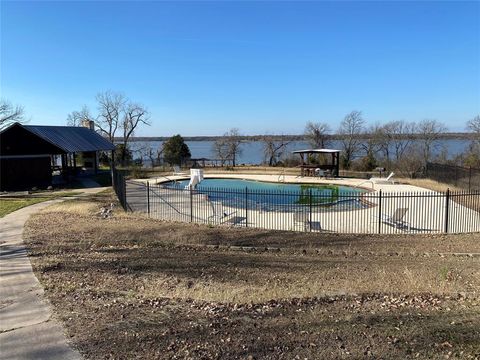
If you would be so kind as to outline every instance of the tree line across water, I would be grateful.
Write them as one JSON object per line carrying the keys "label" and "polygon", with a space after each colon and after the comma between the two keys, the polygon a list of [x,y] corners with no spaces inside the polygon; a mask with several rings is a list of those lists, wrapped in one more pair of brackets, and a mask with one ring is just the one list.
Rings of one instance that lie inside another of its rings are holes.
{"label": "tree line across water", "polygon": [[[379,166],[411,174],[424,166],[428,162],[433,160],[435,150],[444,138],[467,138],[471,141],[466,152],[458,155],[453,159],[447,159],[447,149],[443,149],[437,157],[443,162],[452,162],[456,165],[480,167],[480,114],[465,123],[466,134],[449,134],[445,125],[438,120],[428,119],[417,122],[408,122],[403,120],[391,121],[381,124],[368,125],[360,111],[351,111],[341,121],[337,129],[332,129],[327,123],[317,122],[307,122],[302,135],[283,135],[271,134],[251,136],[242,135],[239,129],[233,128],[219,137],[207,138],[213,141],[212,153],[222,165],[236,166],[238,158],[246,141],[259,141],[263,142],[264,162],[270,166],[295,166],[299,160],[286,153],[287,145],[294,141],[306,140],[312,148],[328,148],[334,140],[341,144],[341,168],[369,171]],[[133,136],[140,126],[150,126],[150,113],[146,107],[118,92],[106,91],[96,95],[97,111],[95,115],[84,105],[81,110],[71,112],[66,119],[69,126],[80,126],[94,122],[95,129],[109,140],[117,144],[116,159],[121,165],[129,165],[134,157],[130,148],[130,142],[140,139]],[[155,149],[150,147],[141,150],[141,157],[149,159],[152,166],[161,161],[170,164],[181,164],[191,158],[191,153],[184,139],[179,134],[169,138],[159,138],[165,141],[160,148]],[[22,106],[14,106],[6,100],[0,100],[0,129],[15,121],[22,121],[24,112]],[[313,163],[322,161],[321,156],[310,159]],[[206,137],[195,137],[195,140],[206,140]]]}

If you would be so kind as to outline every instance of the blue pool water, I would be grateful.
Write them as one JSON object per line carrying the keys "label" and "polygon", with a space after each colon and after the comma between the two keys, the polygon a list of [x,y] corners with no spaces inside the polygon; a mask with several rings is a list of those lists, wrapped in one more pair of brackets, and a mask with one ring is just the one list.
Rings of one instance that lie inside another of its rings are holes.
{"label": "blue pool water", "polygon": [[[289,206],[300,205],[323,205],[328,206],[342,204],[357,207],[359,206],[358,198],[365,190],[350,187],[334,185],[299,184],[274,183],[237,179],[205,179],[196,187],[196,192],[208,195],[209,199],[216,201],[220,201],[231,206],[250,206],[285,205]],[[169,188],[184,189],[189,182],[189,179],[180,181],[164,183],[162,185]]]}

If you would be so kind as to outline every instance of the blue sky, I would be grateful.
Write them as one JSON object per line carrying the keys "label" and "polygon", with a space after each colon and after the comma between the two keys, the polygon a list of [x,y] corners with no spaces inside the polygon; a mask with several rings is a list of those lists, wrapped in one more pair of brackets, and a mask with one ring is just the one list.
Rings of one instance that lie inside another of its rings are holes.
{"label": "blue sky", "polygon": [[111,2],[1,2],[1,96],[24,106],[32,124],[64,124],[68,113],[86,104],[95,112],[95,94],[107,90],[121,91],[134,100],[147,106],[152,116],[152,126],[137,133],[144,136],[195,135],[218,135],[235,126],[245,134],[282,133],[301,134],[307,121],[329,122],[334,129],[347,112],[360,109],[369,123],[403,119],[411,122],[431,117],[442,121],[452,130],[464,130],[465,122],[480,112],[480,2],[474,2]]}

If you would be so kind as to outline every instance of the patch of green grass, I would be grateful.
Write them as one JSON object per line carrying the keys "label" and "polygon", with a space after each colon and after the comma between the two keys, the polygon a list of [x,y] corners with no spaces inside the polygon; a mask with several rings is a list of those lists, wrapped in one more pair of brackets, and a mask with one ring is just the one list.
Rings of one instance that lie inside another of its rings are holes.
{"label": "patch of green grass", "polygon": [[21,208],[41,202],[48,200],[48,198],[40,197],[32,197],[30,198],[14,198],[0,199],[0,217],[3,217],[8,214]]}
{"label": "patch of green grass", "polygon": [[54,199],[60,197],[66,197],[75,196],[80,194],[80,192],[70,191],[64,192],[39,192],[29,195],[23,197],[7,198],[0,198],[0,217],[3,217],[8,214],[12,212],[22,208],[28,206],[45,201]]}

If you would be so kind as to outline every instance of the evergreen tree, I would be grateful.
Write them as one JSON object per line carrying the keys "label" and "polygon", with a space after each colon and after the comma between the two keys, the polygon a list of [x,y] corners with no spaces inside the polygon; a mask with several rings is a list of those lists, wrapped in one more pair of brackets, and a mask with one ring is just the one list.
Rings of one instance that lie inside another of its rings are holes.
{"label": "evergreen tree", "polygon": [[190,159],[191,155],[190,150],[184,140],[180,135],[175,135],[165,142],[163,145],[164,160],[171,165],[180,165],[187,160]]}

